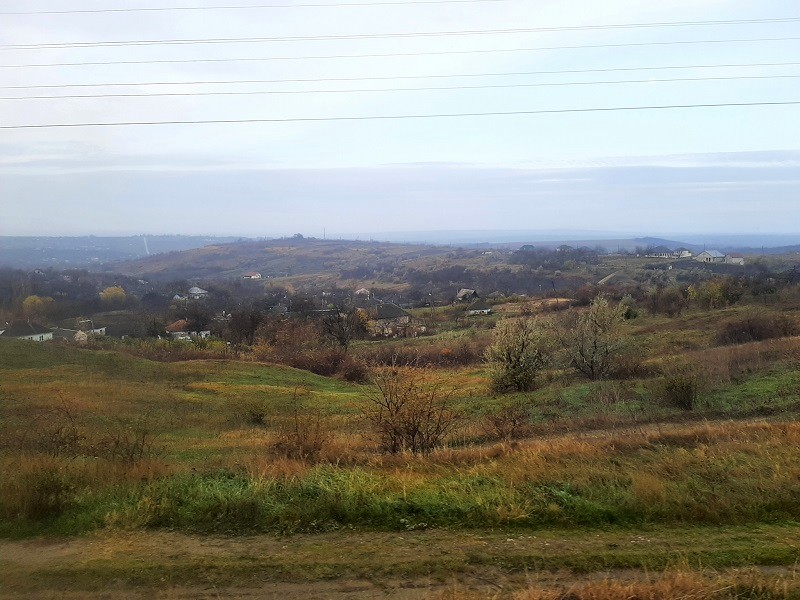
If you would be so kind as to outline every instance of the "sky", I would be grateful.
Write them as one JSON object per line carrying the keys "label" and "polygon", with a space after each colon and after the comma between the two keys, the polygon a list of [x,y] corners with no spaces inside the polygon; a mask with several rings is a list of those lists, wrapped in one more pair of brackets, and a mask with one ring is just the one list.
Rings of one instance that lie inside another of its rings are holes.
{"label": "sky", "polygon": [[[381,232],[508,230],[602,230],[643,235],[670,233],[800,233],[800,104],[566,112],[559,111],[655,106],[800,102],[800,19],[800,10],[777,0],[546,1],[533,0],[433,1],[299,0],[133,0],[36,0],[3,0],[0,9],[0,235],[220,234],[253,236],[314,235],[380,236]],[[29,128],[40,125],[165,121],[251,121],[235,122]],[[155,8],[208,8],[204,10],[129,10]],[[437,117],[468,113],[518,113]]]}

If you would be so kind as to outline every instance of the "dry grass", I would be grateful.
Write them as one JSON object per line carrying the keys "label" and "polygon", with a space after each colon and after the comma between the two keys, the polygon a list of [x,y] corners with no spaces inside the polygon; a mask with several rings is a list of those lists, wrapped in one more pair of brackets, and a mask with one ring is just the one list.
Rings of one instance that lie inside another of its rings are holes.
{"label": "dry grass", "polygon": [[800,578],[795,570],[774,574],[754,569],[719,573],[706,571],[673,570],[662,573],[628,572],[591,581],[580,580],[571,584],[535,583],[522,590],[510,593],[503,592],[477,593],[455,588],[429,596],[433,600],[484,600],[506,598],[517,600],[746,600],[783,600],[796,599],[800,594]]}

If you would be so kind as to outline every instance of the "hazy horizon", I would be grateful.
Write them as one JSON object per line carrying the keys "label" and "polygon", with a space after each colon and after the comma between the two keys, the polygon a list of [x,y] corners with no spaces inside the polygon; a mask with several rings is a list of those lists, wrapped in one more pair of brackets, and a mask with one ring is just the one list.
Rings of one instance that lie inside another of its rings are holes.
{"label": "hazy horizon", "polygon": [[[0,140],[0,235],[128,234],[137,232],[258,236],[369,234],[373,232],[448,230],[603,230],[632,233],[733,234],[792,233],[797,227],[800,166],[797,20],[779,0],[665,0],[659,3],[577,0],[568,5],[511,0],[459,4],[325,5],[223,9],[211,0],[197,0],[192,10],[67,12],[58,1],[9,0],[3,5]],[[107,125],[164,121],[209,121],[201,124]],[[480,113],[485,116],[435,118],[430,115]],[[654,111],[645,107],[703,105]]]}

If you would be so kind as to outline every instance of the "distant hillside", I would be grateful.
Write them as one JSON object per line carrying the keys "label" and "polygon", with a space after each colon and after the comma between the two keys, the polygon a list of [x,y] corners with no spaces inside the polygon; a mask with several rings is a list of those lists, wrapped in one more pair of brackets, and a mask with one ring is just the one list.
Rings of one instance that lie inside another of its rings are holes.
{"label": "distant hillside", "polygon": [[695,250],[708,248],[754,254],[769,254],[781,254],[797,251],[800,246],[800,234],[773,234],[765,233],[743,234],[697,234],[671,233],[667,237],[639,236],[614,231],[559,230],[428,230],[412,232],[377,232],[344,235],[344,237],[357,238],[367,236],[372,239],[390,242],[412,242],[442,244],[454,244],[469,247],[503,247],[516,249],[524,245],[539,247],[555,248],[561,245],[569,245],[575,247],[603,247],[609,251],[634,250],[638,247],[656,246],[679,247]]}
{"label": "distant hillside", "polygon": [[541,248],[557,248],[563,245],[574,247],[602,248],[608,252],[634,251],[638,248],[644,248],[662,246],[672,249],[679,248],[684,248],[692,250],[701,250],[703,247],[674,240],[652,237],[640,237],[642,238],[596,239],[571,239],[508,243],[497,245],[516,249],[523,246],[531,246]]}
{"label": "distant hillside", "polygon": [[285,239],[218,244],[195,249],[152,256],[115,265],[115,270],[125,274],[154,279],[238,277],[249,271],[259,272],[263,278],[280,278],[326,274],[344,278],[361,279],[382,270],[391,270],[400,263],[428,257],[444,256],[452,252],[451,248],[438,246],[333,240],[321,240],[313,238],[289,238]]}
{"label": "distant hillside", "polygon": [[0,267],[29,269],[50,267],[62,269],[98,266],[118,261],[125,261],[160,253],[193,249],[212,244],[226,243],[242,239],[231,237],[188,236],[171,235],[110,237],[85,236],[77,237],[20,237],[0,236]]}

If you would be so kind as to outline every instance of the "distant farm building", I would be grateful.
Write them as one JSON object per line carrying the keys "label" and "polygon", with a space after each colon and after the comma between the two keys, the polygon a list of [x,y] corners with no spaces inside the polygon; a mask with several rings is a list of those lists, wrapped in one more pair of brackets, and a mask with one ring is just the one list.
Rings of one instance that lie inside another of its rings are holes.
{"label": "distant farm building", "polygon": [[482,300],[478,300],[469,306],[467,310],[469,316],[473,316],[484,315],[488,315],[492,313],[492,308],[489,304]]}
{"label": "distant farm building", "polygon": [[25,322],[16,322],[7,326],[0,332],[0,336],[4,339],[20,339],[40,342],[53,340],[53,331],[46,327],[35,323]]}
{"label": "distant farm building", "polygon": [[208,291],[196,286],[193,286],[188,291],[188,298],[194,300],[199,300],[204,299],[208,297],[209,293]]}
{"label": "distant farm building", "polygon": [[479,295],[475,289],[461,288],[456,295],[456,301],[461,302],[471,302],[478,299]]}
{"label": "distant farm building", "polygon": [[187,319],[180,319],[166,326],[165,332],[172,340],[190,340],[196,338],[205,338],[210,337],[211,334],[209,330],[199,331],[193,330],[192,324]]}
{"label": "distant farm building", "polygon": [[81,345],[87,343],[88,339],[88,333],[85,331],[62,328],[57,328],[53,330],[53,339],[60,340],[64,340],[72,343],[81,344]]}
{"label": "distant farm building", "polygon": [[743,254],[737,253],[731,253],[725,256],[725,262],[729,264],[733,264],[743,266],[745,263],[745,258]]}
{"label": "distant farm building", "polygon": [[374,323],[372,329],[374,335],[380,335],[384,336],[397,335],[405,336],[411,323],[411,315],[403,309],[395,304],[389,303],[384,303],[376,307]]}
{"label": "distant farm building", "polygon": [[690,251],[684,248],[680,248],[673,250],[664,246],[659,246],[648,250],[646,257],[649,258],[680,259],[692,258],[692,254]]}
{"label": "distant farm building", "polygon": [[664,246],[658,246],[650,249],[646,255],[647,258],[675,258],[674,252],[670,249]]}
{"label": "distant farm building", "polygon": [[705,250],[694,257],[698,262],[712,263],[725,263],[725,255],[718,251],[714,250]]}
{"label": "distant farm building", "polygon": [[262,277],[261,273],[257,272],[249,272],[244,274],[243,275],[243,279],[254,280],[258,280],[262,279]]}

